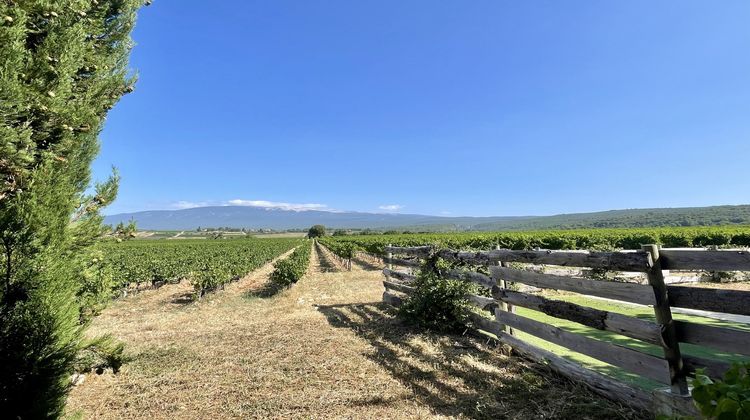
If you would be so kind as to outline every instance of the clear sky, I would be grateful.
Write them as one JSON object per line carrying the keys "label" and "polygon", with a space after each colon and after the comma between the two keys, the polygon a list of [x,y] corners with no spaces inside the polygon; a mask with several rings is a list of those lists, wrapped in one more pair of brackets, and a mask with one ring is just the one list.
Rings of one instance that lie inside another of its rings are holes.
{"label": "clear sky", "polygon": [[441,215],[538,215],[626,208],[695,206],[750,203],[750,1],[415,1],[340,1],[158,0],[140,13],[131,65],[140,75],[135,92],[125,97],[111,112],[102,135],[102,152],[94,167],[95,178],[103,179],[113,164],[122,174],[119,198],[106,213],[230,203],[253,204],[262,201],[359,211],[393,211]]}

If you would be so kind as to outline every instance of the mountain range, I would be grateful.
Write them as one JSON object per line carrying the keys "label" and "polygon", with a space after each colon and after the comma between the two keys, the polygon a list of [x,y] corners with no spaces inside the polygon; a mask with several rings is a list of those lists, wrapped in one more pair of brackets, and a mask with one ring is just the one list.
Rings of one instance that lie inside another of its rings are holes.
{"label": "mountain range", "polygon": [[193,230],[199,227],[222,227],[278,230],[305,229],[318,223],[334,229],[367,229],[384,230],[393,229],[419,231],[479,231],[592,228],[731,225],[750,224],[750,205],[728,205],[726,206],[614,210],[601,212],[565,214],[546,216],[451,217],[393,213],[340,212],[311,210],[302,211],[281,209],[272,207],[228,206],[201,207],[177,210],[158,210],[110,215],[105,217],[105,223],[110,225],[135,220],[140,230]]}

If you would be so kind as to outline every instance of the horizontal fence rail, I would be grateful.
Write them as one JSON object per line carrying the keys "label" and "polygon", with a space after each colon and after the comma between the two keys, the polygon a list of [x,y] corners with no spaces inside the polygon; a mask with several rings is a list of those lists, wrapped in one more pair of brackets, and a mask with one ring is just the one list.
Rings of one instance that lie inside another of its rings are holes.
{"label": "horizontal fence rail", "polygon": [[569,291],[594,296],[653,306],[655,300],[653,288],[646,285],[631,283],[607,282],[595,280],[538,273],[530,271],[526,271],[494,266],[490,270],[493,278],[530,285],[535,287]]}
{"label": "horizontal fence rail", "polygon": [[678,250],[662,249],[660,255],[662,269],[675,270],[689,270],[726,271],[750,271],[750,252],[743,250]]}
{"label": "horizontal fence rail", "polygon": [[[481,311],[495,316],[490,318],[477,312],[469,313],[474,328],[489,334],[533,360],[547,362],[553,369],[583,382],[601,394],[644,408],[652,409],[648,402],[661,399],[565,359],[516,337],[515,329],[660,383],[671,385],[673,399],[687,394],[686,377],[702,367],[710,377],[721,377],[730,366],[728,362],[681,354],[679,343],[685,343],[710,348],[726,354],[750,355],[750,331],[672,319],[671,306],[738,315],[750,315],[750,292],[746,291],[665,285],[663,270],[750,271],[750,252],[743,250],[662,249],[648,244],[638,251],[604,252],[544,250],[524,251],[511,250],[461,251],[424,246],[414,247],[385,247],[386,259],[384,301],[397,306],[415,290],[411,284],[418,278],[413,272],[435,256],[463,267],[439,271],[442,278],[472,282],[488,290],[491,297],[472,294],[466,296],[467,301]],[[535,288],[561,290],[604,299],[653,307],[656,322],[507,288],[516,282]],[[663,349],[664,356],[655,356],[632,348],[593,338],[514,313],[514,307],[520,307],[591,328],[631,338]],[[610,281],[538,272],[538,267],[546,265],[639,273],[648,280],[648,284]],[[394,265],[408,268],[412,272],[395,271]],[[537,271],[521,269],[532,264]]]}
{"label": "horizontal fence rail", "polygon": [[440,257],[450,261],[479,265],[487,265],[494,262],[510,262],[594,268],[623,271],[646,272],[652,267],[653,263],[649,254],[641,251],[631,252],[597,252],[575,251],[532,251],[498,250],[470,252],[447,250],[437,252]]}

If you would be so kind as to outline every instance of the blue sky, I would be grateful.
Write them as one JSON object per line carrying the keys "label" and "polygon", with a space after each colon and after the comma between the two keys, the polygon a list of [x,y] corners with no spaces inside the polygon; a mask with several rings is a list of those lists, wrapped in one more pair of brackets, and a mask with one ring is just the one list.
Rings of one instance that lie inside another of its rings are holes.
{"label": "blue sky", "polygon": [[456,215],[538,215],[626,208],[695,206],[750,203],[748,164],[750,147],[750,2],[746,1],[332,1],[228,1],[158,0],[140,13],[131,65],[140,75],[135,92],[125,97],[110,114],[102,134],[102,151],[94,166],[94,178],[103,179],[114,164],[122,174],[119,198],[106,213],[230,203],[328,209]]}

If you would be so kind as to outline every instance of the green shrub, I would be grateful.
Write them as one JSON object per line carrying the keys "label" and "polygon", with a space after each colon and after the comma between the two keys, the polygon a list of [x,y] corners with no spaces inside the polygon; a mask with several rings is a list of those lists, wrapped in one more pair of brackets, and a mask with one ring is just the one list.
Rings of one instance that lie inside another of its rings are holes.
{"label": "green shrub", "polygon": [[459,280],[447,280],[441,277],[440,271],[446,268],[444,261],[440,261],[433,263],[427,262],[417,275],[417,279],[410,285],[414,287],[412,294],[407,298],[399,309],[400,316],[424,328],[441,332],[458,332],[464,329],[467,323],[470,307],[464,295],[473,292],[475,288],[471,283]]}
{"label": "green shrub", "polygon": [[89,372],[93,370],[100,374],[104,369],[111,368],[114,373],[118,373],[122,365],[130,360],[124,353],[125,348],[124,343],[117,341],[110,335],[106,335],[94,339],[83,342],[74,364],[75,371],[81,373]]}
{"label": "green shrub", "polygon": [[309,244],[304,244],[298,248],[287,258],[279,261],[274,264],[274,270],[270,277],[272,282],[279,287],[288,287],[300,280],[306,272],[309,264],[309,259],[311,251]]}
{"label": "green shrub", "polygon": [[308,238],[316,238],[325,237],[326,233],[326,229],[325,226],[321,225],[313,225],[308,231]]}
{"label": "green shrub", "polygon": [[96,306],[109,295],[108,278],[89,253],[103,233],[101,210],[115,199],[119,177],[115,173],[106,181],[92,184],[90,165],[99,151],[99,136],[108,112],[124,94],[132,91],[135,79],[129,76],[128,57],[132,45],[130,33],[143,0],[87,1],[0,1],[0,122],[0,241],[3,249],[0,262],[0,417],[17,419],[56,418],[62,416],[84,326],[79,323],[83,308]]}
{"label": "green shrub", "polygon": [[746,419],[750,418],[750,376],[747,372],[750,368],[750,363],[735,363],[725,374],[723,380],[712,381],[702,370],[698,370],[695,378],[692,382],[693,388],[692,394],[695,404],[706,418],[723,420]]}

